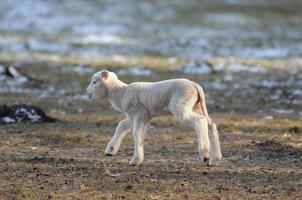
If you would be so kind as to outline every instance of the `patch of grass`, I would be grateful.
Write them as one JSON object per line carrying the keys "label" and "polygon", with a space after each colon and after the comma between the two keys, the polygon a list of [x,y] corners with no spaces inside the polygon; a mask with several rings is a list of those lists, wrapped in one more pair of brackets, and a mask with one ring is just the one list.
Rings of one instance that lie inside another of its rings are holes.
{"label": "patch of grass", "polygon": [[[209,96],[208,105],[210,116],[218,125],[222,147],[223,159],[220,167],[206,167],[201,164],[198,157],[195,136],[193,131],[174,122],[171,116],[158,117],[152,120],[156,127],[150,129],[145,139],[145,163],[139,167],[129,167],[128,163],[133,154],[133,143],[131,133],[126,136],[117,155],[112,157],[105,157],[103,153],[118,123],[124,116],[112,110],[109,103],[103,102],[92,103],[70,98],[75,94],[79,94],[87,84],[90,74],[79,75],[60,71],[61,64],[40,64],[32,65],[28,63],[22,69],[52,85],[57,89],[63,89],[69,92],[41,98],[38,94],[3,93],[0,99],[0,103],[9,105],[24,102],[39,106],[51,116],[58,119],[57,123],[45,124],[0,125],[0,199],[147,199],[286,199],[299,199],[302,175],[301,154],[301,119],[294,115],[280,115],[268,112],[264,108],[272,106],[272,102],[263,100],[263,96],[270,95],[270,90],[259,90],[248,82],[249,74],[239,74],[233,82],[227,83],[225,90],[218,90],[209,85],[214,81],[223,80],[223,74],[193,75],[166,72],[158,69],[156,76],[144,77],[125,75],[120,78],[126,82],[139,81],[153,81],[170,78],[185,77],[201,83]],[[289,75],[273,72],[252,78],[258,82],[273,77],[282,80]],[[292,84],[283,90],[295,89],[298,85]],[[249,87],[234,89],[236,83]],[[273,104],[279,106],[283,103],[278,101]],[[291,62],[286,59],[279,63]],[[248,62],[258,63],[257,59]],[[154,66],[158,62],[154,57]],[[275,65],[275,61],[266,65]]]}

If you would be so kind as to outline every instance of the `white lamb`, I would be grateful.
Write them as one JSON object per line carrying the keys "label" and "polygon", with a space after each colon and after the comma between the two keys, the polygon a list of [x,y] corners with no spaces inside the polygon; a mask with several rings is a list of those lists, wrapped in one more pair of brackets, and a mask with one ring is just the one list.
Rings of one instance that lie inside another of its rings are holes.
{"label": "white lamb", "polygon": [[[111,156],[116,154],[125,135],[132,130],[133,136],[135,143],[134,157],[130,160],[129,165],[138,165],[142,163],[144,159],[143,139],[146,131],[148,122],[154,117],[167,114],[172,114],[177,121],[194,129],[197,135],[198,149],[201,161],[210,166],[218,165],[222,157],[220,147],[218,132],[215,124],[208,115],[203,89],[196,83],[186,79],[174,79],[155,82],[138,82],[127,84],[119,80],[116,73],[104,70],[94,74],[86,92],[89,97],[96,100],[103,99],[107,99],[111,104],[113,108],[125,114],[126,118],[119,122],[114,135],[108,144],[105,151],[105,155]],[[208,132],[208,124],[210,129]]]}

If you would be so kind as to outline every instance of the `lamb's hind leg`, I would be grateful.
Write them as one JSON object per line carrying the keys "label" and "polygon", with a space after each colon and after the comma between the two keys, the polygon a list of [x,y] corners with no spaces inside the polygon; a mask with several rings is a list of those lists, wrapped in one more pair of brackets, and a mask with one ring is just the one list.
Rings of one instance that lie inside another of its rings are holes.
{"label": "lamb's hind leg", "polygon": [[209,117],[208,122],[209,120],[209,125],[210,129],[209,136],[211,144],[210,155],[211,153],[210,158],[209,165],[212,166],[218,166],[222,157],[220,145],[218,132],[217,129],[216,125]]}
{"label": "lamb's hind leg", "polygon": [[205,117],[198,114],[194,112],[190,109],[186,109],[188,110],[174,111],[173,114],[174,118],[181,123],[190,127],[194,129],[197,137],[198,147],[199,154],[202,162],[206,164],[208,163],[210,151],[209,152],[210,146],[208,132],[208,123]]}
{"label": "lamb's hind leg", "polygon": [[121,142],[127,133],[128,132],[130,132],[132,125],[132,121],[129,119],[125,119],[121,121],[120,121],[117,127],[114,135],[108,144],[105,150],[105,155],[109,156],[116,155],[117,152],[120,146]]}

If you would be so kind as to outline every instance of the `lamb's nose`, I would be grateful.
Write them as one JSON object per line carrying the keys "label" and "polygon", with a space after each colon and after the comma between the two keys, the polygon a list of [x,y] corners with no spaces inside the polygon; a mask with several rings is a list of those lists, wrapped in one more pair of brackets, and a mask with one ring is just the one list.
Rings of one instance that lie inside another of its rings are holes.
{"label": "lamb's nose", "polygon": [[84,96],[89,99],[93,98],[92,97],[92,94],[90,93],[86,90],[84,92]]}

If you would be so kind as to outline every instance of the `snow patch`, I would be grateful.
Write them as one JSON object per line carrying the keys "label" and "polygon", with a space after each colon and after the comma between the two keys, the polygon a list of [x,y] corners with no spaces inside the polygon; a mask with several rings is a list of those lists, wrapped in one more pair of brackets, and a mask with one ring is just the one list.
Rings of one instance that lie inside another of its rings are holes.
{"label": "snow patch", "polygon": [[270,88],[275,87],[279,85],[277,81],[273,80],[263,80],[262,82],[261,80],[261,85],[264,87]]}
{"label": "snow patch", "polygon": [[298,89],[296,89],[291,93],[295,96],[302,96],[302,90]]}
{"label": "snow patch", "polygon": [[218,90],[225,90],[227,87],[227,85],[223,83],[219,80],[215,80],[217,81],[210,82],[212,83],[210,84],[213,89]]}
{"label": "snow patch", "polygon": [[270,115],[266,115],[268,116],[264,116],[265,121],[266,120],[270,120],[274,119],[274,117]]}
{"label": "snow patch", "polygon": [[71,65],[66,67],[65,68],[64,66],[63,71],[74,72],[80,74],[90,73],[94,72],[94,70],[86,65]]}
{"label": "snow patch", "polygon": [[74,38],[72,41],[73,43],[78,44],[117,44],[119,45],[124,43],[123,39],[114,35],[108,34],[87,34],[87,35],[79,37]]}
{"label": "snow patch", "polygon": [[34,106],[22,105],[7,106],[3,105],[4,106],[0,106],[0,123],[4,124],[17,123],[27,123],[25,122],[33,123],[50,122],[54,122],[55,120],[54,119],[47,116],[43,110],[39,108]]}
{"label": "snow patch", "polygon": [[287,49],[276,47],[278,48],[271,47],[268,47],[264,48],[249,48],[241,49],[237,50],[236,54],[246,57],[258,57],[260,58],[265,57],[272,58],[279,57],[283,57],[288,56],[289,52]]}
{"label": "snow patch", "polygon": [[[17,116],[20,115],[26,115],[29,120],[34,123],[39,121],[41,118],[40,114],[39,116],[35,109],[31,108],[32,109],[27,109],[23,107],[16,109],[15,113]],[[18,122],[19,122],[23,119],[21,119],[19,117]]]}
{"label": "snow patch", "polygon": [[292,104],[297,105],[302,105],[302,100],[296,99],[295,98],[292,102]]}
{"label": "snow patch", "polygon": [[4,67],[6,66],[0,65],[0,80],[8,80],[6,81],[8,85],[20,85],[24,83],[29,81],[30,79],[29,77],[23,74],[14,66]]}
{"label": "snow patch", "polygon": [[7,124],[11,123],[15,123],[16,121],[12,118],[8,117],[5,117],[1,118],[1,120],[2,122]]}
{"label": "snow patch", "polygon": [[48,51],[57,53],[60,52],[64,52],[68,49],[68,45],[64,44],[53,43],[53,42],[51,43],[47,41],[44,41],[32,38],[30,38],[26,41],[26,45],[28,49],[35,51]]}
{"label": "snow patch", "polygon": [[224,75],[223,78],[224,81],[231,82],[234,78],[234,76],[232,74],[228,73]]}
{"label": "snow patch", "polygon": [[6,68],[2,65],[0,63],[0,74],[4,74],[6,70]]}
{"label": "snow patch", "polygon": [[260,66],[256,66],[252,65],[238,63],[224,64],[225,63],[221,64],[214,65],[214,70],[219,72],[223,71],[233,73],[240,72],[244,71],[254,73],[263,73],[267,71],[266,69]]}
{"label": "snow patch", "polygon": [[212,65],[210,63],[206,62],[191,61],[186,64],[182,66],[181,65],[180,71],[185,72],[183,73],[200,74],[208,74],[212,72]]}
{"label": "snow patch", "polygon": [[182,66],[179,70],[185,73],[200,74],[208,74],[214,72],[229,72],[228,77],[225,78],[230,80],[227,81],[229,81],[234,77],[231,77],[230,73],[244,72],[259,73],[263,73],[267,71],[266,69],[260,66],[238,63],[224,63],[213,65],[205,61],[200,62],[198,61],[191,61],[186,64]]}
{"label": "snow patch", "polygon": [[117,74],[130,75],[135,75],[148,76],[153,74],[153,72],[149,69],[146,67],[129,67],[129,68],[118,70]]}
{"label": "snow patch", "polygon": [[271,111],[279,114],[293,114],[295,111],[296,110],[290,109],[271,109]]}

